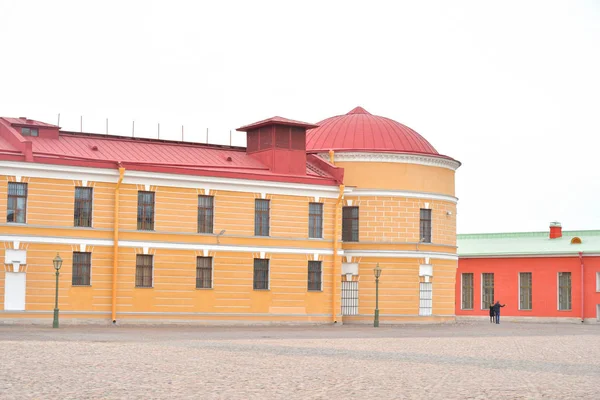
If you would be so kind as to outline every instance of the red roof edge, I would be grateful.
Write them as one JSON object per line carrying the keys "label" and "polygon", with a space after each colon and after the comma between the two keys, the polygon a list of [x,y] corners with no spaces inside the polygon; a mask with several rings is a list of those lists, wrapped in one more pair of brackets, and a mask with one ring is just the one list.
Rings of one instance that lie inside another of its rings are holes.
{"label": "red roof edge", "polygon": [[313,164],[325,172],[332,176],[335,180],[337,184],[343,184],[344,173],[344,169],[340,167],[333,165],[317,155],[313,154],[307,154],[307,162]]}
{"label": "red roof edge", "polygon": [[281,117],[276,116],[237,128],[236,131],[246,132],[250,130],[269,125],[282,125],[302,127],[309,129],[317,128],[318,125],[308,123],[300,121],[293,120]]}
{"label": "red roof edge", "polygon": [[25,156],[25,160],[30,162],[33,161],[32,143],[24,138],[23,136],[13,128],[8,120],[4,118],[0,118],[0,136],[7,140],[7,142],[13,146]]}

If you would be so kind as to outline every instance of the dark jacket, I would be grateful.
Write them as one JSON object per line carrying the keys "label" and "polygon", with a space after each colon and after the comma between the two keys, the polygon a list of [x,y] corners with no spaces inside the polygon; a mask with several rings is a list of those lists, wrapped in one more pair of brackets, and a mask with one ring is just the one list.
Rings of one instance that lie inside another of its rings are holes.
{"label": "dark jacket", "polygon": [[500,309],[501,307],[505,307],[505,305],[500,305],[499,301],[498,303],[497,301],[493,306],[493,310],[496,315],[499,315],[500,313]]}
{"label": "dark jacket", "polygon": [[494,310],[494,306],[492,305],[490,305],[489,310],[489,316],[492,317],[495,315]]}

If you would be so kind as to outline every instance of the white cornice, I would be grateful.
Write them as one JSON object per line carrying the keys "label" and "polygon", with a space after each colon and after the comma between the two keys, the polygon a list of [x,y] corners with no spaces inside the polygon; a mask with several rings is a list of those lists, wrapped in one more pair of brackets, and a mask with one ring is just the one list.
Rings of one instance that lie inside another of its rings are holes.
{"label": "white cornice", "polygon": [[458,200],[456,197],[447,195],[423,192],[402,191],[398,190],[392,190],[360,189],[354,188],[351,193],[348,193],[348,197],[358,197],[356,196],[375,197],[379,196],[382,197],[399,197],[414,198],[436,200],[447,201],[456,204]]}
{"label": "white cornice", "polygon": [[373,250],[344,250],[344,256],[358,257],[381,258],[423,258],[428,257],[432,259],[451,260],[458,260],[458,255],[451,253],[435,252],[395,251]]}
{"label": "white cornice", "polygon": [[[334,155],[334,162],[378,162],[401,163],[405,163],[422,165],[446,168],[455,171],[461,166],[460,162],[450,159],[440,157],[412,154],[368,152],[336,152]],[[325,160],[329,162],[329,154],[325,153],[319,153],[318,155]]]}
{"label": "white cornice", "polygon": [[[165,186],[185,188],[197,188],[201,189],[273,194],[333,198],[337,198],[339,194],[338,186],[315,185],[283,182],[225,178],[205,176],[160,173],[130,170],[126,170],[123,183],[156,186]],[[116,183],[119,176],[118,169],[78,167],[50,164],[4,161],[0,161],[1,175],[70,180],[83,180],[99,182]],[[353,188],[347,188],[345,192],[350,193]]]}

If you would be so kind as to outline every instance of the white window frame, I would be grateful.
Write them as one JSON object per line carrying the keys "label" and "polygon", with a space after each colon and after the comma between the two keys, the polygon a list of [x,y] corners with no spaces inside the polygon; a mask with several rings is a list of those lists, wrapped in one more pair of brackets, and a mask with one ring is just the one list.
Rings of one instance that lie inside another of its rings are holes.
{"label": "white window frame", "polygon": [[465,310],[469,311],[475,309],[474,304],[474,293],[473,294],[473,299],[472,303],[473,307],[471,308],[463,308],[464,298],[463,281],[464,283],[463,276],[463,275],[467,274],[471,274],[473,277],[473,284],[472,288],[473,292],[474,292],[474,279],[475,274],[471,272],[463,272],[460,277],[461,283],[461,289],[460,287],[461,293],[461,310]]}
{"label": "white window frame", "polygon": [[524,271],[519,271],[518,274],[518,289],[517,298],[518,310],[521,311],[521,310],[526,311],[532,311],[533,307],[533,302],[531,302],[531,308],[527,309],[522,309],[521,306],[521,300],[520,296],[521,292],[521,274],[523,273],[527,273],[531,274],[531,298],[532,300],[533,288],[533,274],[532,272]]}
{"label": "white window frame", "polygon": [[596,272],[596,292],[600,292],[600,272]]}
{"label": "white window frame", "polygon": [[[557,286],[556,285],[557,293],[557,311],[563,311],[568,312],[573,311],[573,305],[572,301],[573,301],[572,295],[573,285],[573,274],[569,271],[558,271],[556,277],[557,275],[557,282],[556,280]],[[571,308],[562,310],[561,308],[560,310],[560,274],[563,273],[569,273],[571,277],[571,297],[570,301],[571,305]]]}

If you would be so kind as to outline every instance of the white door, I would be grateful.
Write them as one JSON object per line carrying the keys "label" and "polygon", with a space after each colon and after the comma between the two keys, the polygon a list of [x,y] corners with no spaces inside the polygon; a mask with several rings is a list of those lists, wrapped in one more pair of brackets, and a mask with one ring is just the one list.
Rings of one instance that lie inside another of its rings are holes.
{"label": "white door", "polygon": [[5,272],[5,285],[4,310],[25,311],[26,277],[26,272]]}

